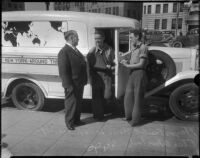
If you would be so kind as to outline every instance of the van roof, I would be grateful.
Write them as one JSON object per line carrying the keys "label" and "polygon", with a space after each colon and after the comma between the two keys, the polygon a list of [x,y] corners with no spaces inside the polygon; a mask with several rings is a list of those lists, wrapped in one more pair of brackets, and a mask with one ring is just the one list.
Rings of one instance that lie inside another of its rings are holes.
{"label": "van roof", "polygon": [[139,29],[139,22],[135,19],[112,15],[100,13],[79,12],[67,11],[10,11],[8,12],[2,12],[2,21],[34,21],[32,20],[39,21],[60,21],[67,20],[80,21],[88,24],[89,25],[97,27],[132,27],[138,29]]}

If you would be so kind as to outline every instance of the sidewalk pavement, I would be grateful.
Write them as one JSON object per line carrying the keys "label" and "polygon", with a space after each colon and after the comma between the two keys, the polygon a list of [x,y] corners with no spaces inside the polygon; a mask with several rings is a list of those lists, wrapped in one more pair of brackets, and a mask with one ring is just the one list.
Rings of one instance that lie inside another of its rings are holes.
{"label": "sidewalk pavement", "polygon": [[66,127],[64,121],[64,113],[36,112],[27,111],[12,109],[6,109],[2,108],[2,133],[6,136],[2,138],[2,142],[7,144],[7,149],[15,156],[67,156],[71,155],[78,156],[147,156],[169,156],[182,155],[186,156],[199,155],[199,128],[198,123],[168,120],[166,121],[152,121],[136,127],[132,127],[125,121],[120,118],[112,118],[112,117],[104,122],[95,122],[92,117],[92,114],[84,113],[81,115],[81,119],[88,124],[82,126],[76,127],[75,131],[69,131]]}

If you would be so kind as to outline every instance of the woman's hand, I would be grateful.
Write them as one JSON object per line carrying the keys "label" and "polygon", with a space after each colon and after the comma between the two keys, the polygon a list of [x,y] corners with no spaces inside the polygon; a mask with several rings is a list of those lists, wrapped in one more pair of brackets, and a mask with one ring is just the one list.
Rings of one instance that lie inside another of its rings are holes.
{"label": "woman's hand", "polygon": [[125,60],[122,60],[120,63],[126,67],[127,67],[128,63],[127,62],[129,61]]}

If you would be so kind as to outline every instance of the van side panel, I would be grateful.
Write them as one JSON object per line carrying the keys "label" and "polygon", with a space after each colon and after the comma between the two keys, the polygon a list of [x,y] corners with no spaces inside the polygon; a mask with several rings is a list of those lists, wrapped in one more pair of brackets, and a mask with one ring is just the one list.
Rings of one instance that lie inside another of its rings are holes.
{"label": "van side panel", "polygon": [[[64,98],[64,90],[62,86],[61,80],[59,76],[57,62],[57,55],[60,50],[65,44],[66,42],[64,38],[63,32],[71,29],[76,30],[79,36],[79,43],[78,48],[85,56],[88,52],[88,38],[87,25],[83,23],[79,22],[69,21],[69,27],[67,21],[12,21],[8,22],[4,21],[6,22],[2,22],[2,53],[3,51],[2,60],[2,83],[8,87],[8,81],[13,80],[19,78],[15,76],[24,76],[28,79],[36,81],[42,85],[40,88],[44,87],[47,93],[44,95],[48,98]],[[91,98],[91,87],[88,83],[84,90],[84,98]],[[6,88],[5,86],[1,88],[5,94]],[[4,77],[7,76],[7,79]]]}

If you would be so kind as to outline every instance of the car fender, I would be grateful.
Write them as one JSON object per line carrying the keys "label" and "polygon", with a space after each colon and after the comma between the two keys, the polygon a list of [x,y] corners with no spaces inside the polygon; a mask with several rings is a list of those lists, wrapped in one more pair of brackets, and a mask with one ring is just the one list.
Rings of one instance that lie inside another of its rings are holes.
{"label": "car fender", "polygon": [[5,92],[3,97],[2,95],[2,98],[6,97],[6,96],[8,89],[9,85],[13,83],[14,81],[22,79],[24,80],[24,79],[32,82],[36,84],[42,91],[45,97],[47,97],[47,93],[48,94],[43,85],[41,85],[38,81],[31,77],[26,75],[15,75],[11,77],[6,84],[4,91]]}
{"label": "car fender", "polygon": [[198,71],[188,70],[189,71],[185,71],[177,73],[175,76],[168,80],[163,84],[158,87],[157,87],[150,91],[145,94],[145,98],[155,94],[160,91],[170,86],[175,83],[185,80],[193,80],[195,76],[199,73]]}

